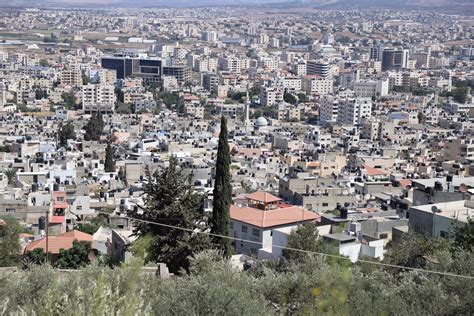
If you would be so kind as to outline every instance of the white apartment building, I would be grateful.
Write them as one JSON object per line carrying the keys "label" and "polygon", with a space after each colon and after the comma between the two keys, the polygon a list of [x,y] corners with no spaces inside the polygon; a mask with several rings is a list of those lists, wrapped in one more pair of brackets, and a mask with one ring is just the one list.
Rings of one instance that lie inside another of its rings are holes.
{"label": "white apartment building", "polygon": [[97,112],[110,113],[114,111],[115,104],[116,100],[116,96],[114,92],[114,86],[110,85],[90,84],[82,86],[82,104],[84,112]]}
{"label": "white apartment building", "polygon": [[211,42],[216,42],[218,38],[218,35],[216,31],[205,31],[202,37],[204,41]]}
{"label": "white apartment building", "polygon": [[268,71],[275,71],[278,69],[279,63],[279,62],[277,58],[269,57],[263,57],[259,59],[258,63],[258,67],[266,69]]}
{"label": "white apartment building", "polygon": [[372,102],[370,98],[357,98],[355,99],[349,99],[341,100],[338,110],[337,121],[342,124],[353,125],[362,124],[365,120],[370,119],[371,116]]}
{"label": "white apartment building", "polygon": [[319,95],[327,95],[332,93],[333,91],[333,80],[316,76],[307,76],[303,78],[303,86],[307,94],[310,95],[316,94]]}
{"label": "white apartment building", "polygon": [[278,103],[283,101],[283,99],[284,89],[280,87],[262,87],[261,92],[260,101],[263,106],[272,106]]}
{"label": "white apartment building", "polygon": [[379,97],[387,96],[389,91],[389,79],[381,79],[379,80],[361,80],[353,83],[353,90],[357,97],[370,97],[381,96]]}
{"label": "white apartment building", "polygon": [[302,82],[301,78],[295,77],[285,77],[283,81],[283,85],[286,90],[295,91],[301,91],[302,89]]}
{"label": "white apartment building", "polygon": [[291,65],[291,70],[293,74],[299,76],[303,76],[307,74],[307,66],[306,62],[302,61],[298,61],[300,62]]}
{"label": "white apartment building", "polygon": [[339,100],[331,97],[325,97],[321,102],[319,111],[320,117],[320,122],[323,123],[335,122],[337,121],[339,105]]}
{"label": "white apartment building", "polygon": [[240,58],[234,57],[220,57],[218,63],[219,61],[219,66],[221,70],[230,72],[234,74],[240,74],[242,70],[242,62]]}
{"label": "white apartment building", "polygon": [[194,63],[193,70],[199,72],[217,72],[218,62],[216,58],[199,58],[194,61]]}

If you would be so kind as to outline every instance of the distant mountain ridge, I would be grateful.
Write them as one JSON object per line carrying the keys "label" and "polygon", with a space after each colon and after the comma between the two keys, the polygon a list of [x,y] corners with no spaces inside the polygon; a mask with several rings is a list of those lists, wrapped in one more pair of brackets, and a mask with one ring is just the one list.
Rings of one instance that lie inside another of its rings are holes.
{"label": "distant mountain ridge", "polygon": [[107,7],[111,6],[116,7],[188,7],[211,6],[240,5],[267,5],[278,4],[277,8],[281,8],[287,6],[309,6],[321,9],[343,10],[381,8],[398,9],[409,9],[424,8],[432,10],[439,10],[467,15],[474,15],[474,9],[473,0],[172,0],[99,0],[44,0],[40,2],[37,0],[0,0],[0,6],[50,7],[48,8],[61,7]]}

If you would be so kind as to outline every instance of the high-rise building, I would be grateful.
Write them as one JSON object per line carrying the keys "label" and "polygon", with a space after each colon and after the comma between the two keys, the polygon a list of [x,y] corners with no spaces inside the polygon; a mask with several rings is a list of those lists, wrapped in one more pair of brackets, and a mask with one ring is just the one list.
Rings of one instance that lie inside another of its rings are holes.
{"label": "high-rise building", "polygon": [[328,62],[324,61],[321,61],[311,60],[307,62],[307,75],[316,75],[325,78],[329,77],[330,73],[330,66]]}
{"label": "high-rise building", "polygon": [[151,59],[135,58],[127,56],[116,56],[112,57],[106,57],[102,58],[101,63],[102,67],[106,69],[116,70],[117,74],[117,79],[124,79],[128,77],[139,77],[143,78],[147,82],[156,82],[160,81],[163,71],[162,61],[158,59]]}
{"label": "high-rise building", "polygon": [[408,59],[409,55],[409,51],[405,49],[397,50],[391,49],[387,50],[387,49],[383,51],[382,58],[382,70],[397,69],[406,68],[407,66]]}
{"label": "high-rise building", "polygon": [[370,54],[370,60],[377,61],[381,61],[382,59],[384,48],[383,46],[379,45],[377,46],[375,46],[371,47]]}

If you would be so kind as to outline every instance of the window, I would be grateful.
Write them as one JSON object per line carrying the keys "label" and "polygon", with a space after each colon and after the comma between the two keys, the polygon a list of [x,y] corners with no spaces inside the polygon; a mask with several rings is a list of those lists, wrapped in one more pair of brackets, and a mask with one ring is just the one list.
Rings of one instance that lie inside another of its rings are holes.
{"label": "window", "polygon": [[242,224],[241,230],[243,233],[247,233],[247,226],[243,225]]}
{"label": "window", "polygon": [[328,203],[322,203],[323,208],[324,207],[328,207]]}
{"label": "window", "polygon": [[444,238],[448,238],[449,237],[449,233],[445,231],[440,231],[440,236]]}
{"label": "window", "polygon": [[15,213],[16,210],[13,208],[6,208],[5,212],[8,213]]}
{"label": "window", "polygon": [[388,234],[386,233],[381,233],[379,236],[380,239],[387,239],[388,238]]}
{"label": "window", "polygon": [[229,225],[231,230],[232,228],[233,230],[234,226],[233,221],[232,223],[231,221]]}
{"label": "window", "polygon": [[416,224],[415,227],[415,232],[422,233],[426,232],[425,231],[425,227],[422,225]]}
{"label": "window", "polygon": [[57,197],[57,201],[59,202],[63,202],[64,201],[64,197]]}
{"label": "window", "polygon": [[260,235],[260,230],[256,229],[253,229],[252,231],[252,235],[255,236],[259,237]]}

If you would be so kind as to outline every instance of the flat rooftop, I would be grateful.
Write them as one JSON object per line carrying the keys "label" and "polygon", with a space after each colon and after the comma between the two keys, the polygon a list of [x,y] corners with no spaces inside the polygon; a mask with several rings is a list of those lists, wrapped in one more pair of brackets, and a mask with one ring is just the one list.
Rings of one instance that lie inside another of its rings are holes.
{"label": "flat rooftop", "polygon": [[455,219],[455,220],[467,223],[468,222],[468,218],[474,216],[474,201],[459,200],[459,201],[431,204],[417,206],[410,209],[416,209],[416,210],[435,214],[438,216]]}

